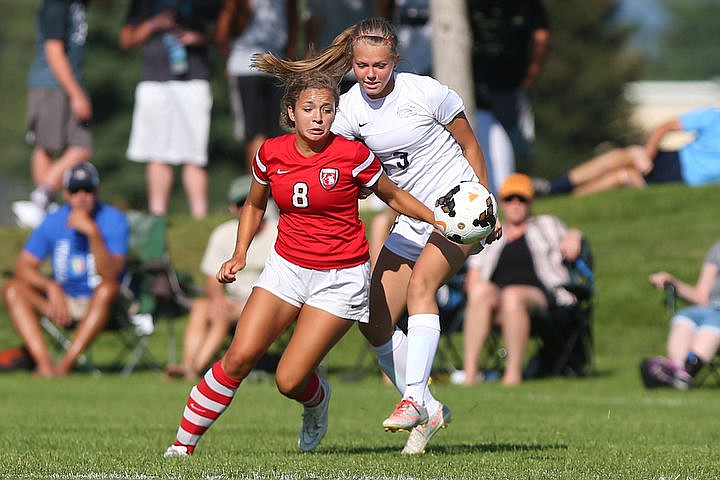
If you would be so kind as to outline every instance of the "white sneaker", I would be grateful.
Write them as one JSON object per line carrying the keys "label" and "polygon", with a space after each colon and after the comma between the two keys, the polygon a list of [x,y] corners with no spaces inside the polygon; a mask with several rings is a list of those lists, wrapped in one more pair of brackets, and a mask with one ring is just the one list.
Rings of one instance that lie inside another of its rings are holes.
{"label": "white sneaker", "polygon": [[331,393],[330,384],[324,379],[320,380],[321,387],[324,391],[324,397],[321,403],[314,407],[305,407],[303,414],[303,422],[298,441],[299,448],[303,451],[310,451],[314,450],[324,437],[327,431],[329,422],[328,419],[328,413]]}
{"label": "white sneaker", "polygon": [[411,396],[401,400],[397,405],[392,415],[383,421],[384,430],[393,432],[401,430],[405,430],[409,431],[417,426],[427,423],[429,417],[426,408],[415,401]]}
{"label": "white sneaker", "polygon": [[186,446],[171,444],[163,454],[163,458],[180,457],[189,457],[190,453]]}
{"label": "white sneaker", "polygon": [[447,424],[451,422],[451,410],[446,406],[441,404],[440,408],[430,416],[427,425],[423,426],[421,425],[416,427],[411,431],[407,441],[401,453],[406,455],[421,454],[425,452],[425,447],[434,434],[441,429],[446,428]]}
{"label": "white sneaker", "polygon": [[16,201],[12,203],[12,210],[15,215],[17,225],[22,228],[36,229],[42,222],[46,215],[46,211],[31,201]]}

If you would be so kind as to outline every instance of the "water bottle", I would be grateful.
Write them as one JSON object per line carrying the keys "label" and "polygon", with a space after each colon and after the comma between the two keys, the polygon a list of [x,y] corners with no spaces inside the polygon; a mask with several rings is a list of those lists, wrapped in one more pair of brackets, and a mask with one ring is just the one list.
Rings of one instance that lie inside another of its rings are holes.
{"label": "water bottle", "polygon": [[188,71],[188,66],[187,51],[174,34],[170,32],[166,32],[163,36],[163,42],[166,48],[171,72],[175,75],[185,75]]}

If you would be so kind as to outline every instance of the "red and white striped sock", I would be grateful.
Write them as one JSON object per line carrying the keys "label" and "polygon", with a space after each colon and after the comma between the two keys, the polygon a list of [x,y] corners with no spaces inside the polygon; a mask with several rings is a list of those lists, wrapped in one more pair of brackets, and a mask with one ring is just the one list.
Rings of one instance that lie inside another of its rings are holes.
{"label": "red and white striped sock", "polygon": [[316,372],[313,373],[308,382],[305,391],[296,398],[294,399],[306,407],[313,407],[318,405],[324,400],[325,393],[321,386],[320,379]]}
{"label": "red and white striped sock", "polygon": [[177,438],[174,444],[185,446],[191,454],[203,434],[226,409],[230,404],[241,381],[230,377],[223,371],[220,361],[216,361],[198,384],[191,390],[177,434]]}

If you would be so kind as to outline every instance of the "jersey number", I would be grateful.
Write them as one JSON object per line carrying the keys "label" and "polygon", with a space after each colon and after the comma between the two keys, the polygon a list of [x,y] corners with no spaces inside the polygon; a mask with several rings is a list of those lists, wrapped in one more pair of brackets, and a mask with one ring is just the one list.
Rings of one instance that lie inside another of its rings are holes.
{"label": "jersey number", "polygon": [[401,161],[397,161],[396,164],[397,167],[402,170],[407,169],[409,165],[408,157],[408,153],[406,152],[395,152],[391,155],[394,159],[398,159]]}
{"label": "jersey number", "polygon": [[292,203],[294,207],[299,208],[309,208],[308,191],[308,185],[303,182],[299,182],[294,184],[293,188]]}

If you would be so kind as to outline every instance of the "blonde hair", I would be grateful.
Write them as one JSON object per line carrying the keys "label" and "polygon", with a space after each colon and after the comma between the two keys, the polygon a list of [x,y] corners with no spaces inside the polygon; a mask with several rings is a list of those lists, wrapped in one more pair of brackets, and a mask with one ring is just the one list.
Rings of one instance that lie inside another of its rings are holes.
{"label": "blonde hair", "polygon": [[285,60],[269,53],[253,55],[251,66],[277,77],[287,86],[290,77],[298,73],[312,71],[321,71],[335,79],[338,84],[345,74],[352,69],[352,47],[361,42],[376,46],[384,43],[390,46],[392,55],[397,57],[397,36],[391,23],[383,18],[378,17],[363,20],[345,30],[335,37],[332,43],[316,55],[310,58],[296,61]]}

